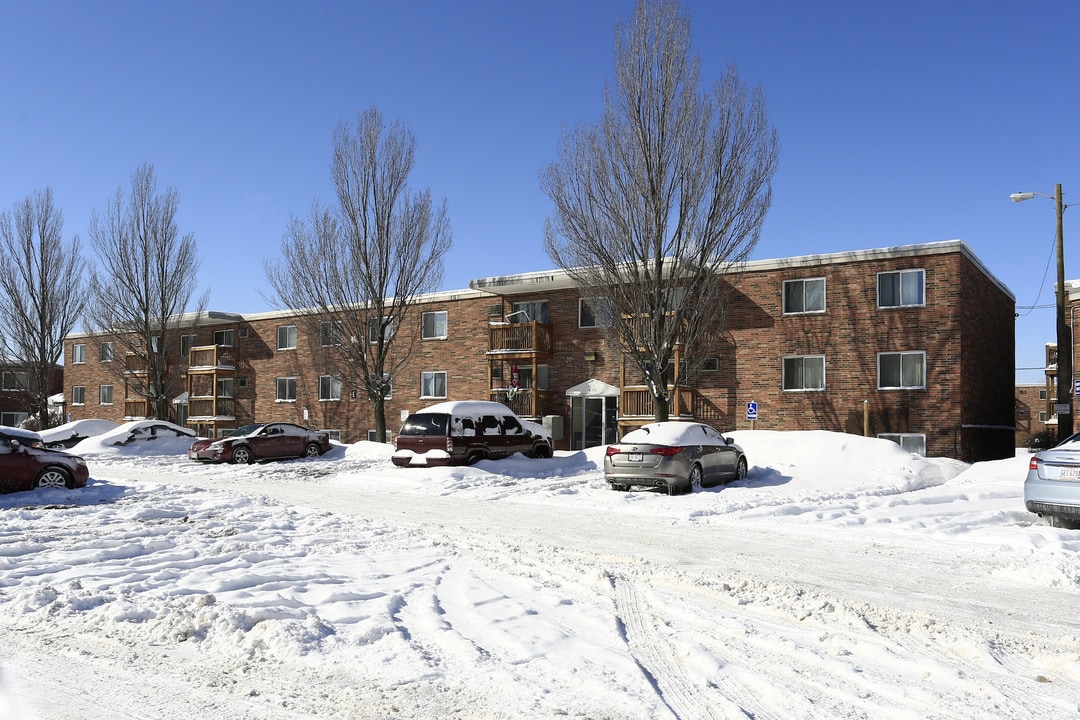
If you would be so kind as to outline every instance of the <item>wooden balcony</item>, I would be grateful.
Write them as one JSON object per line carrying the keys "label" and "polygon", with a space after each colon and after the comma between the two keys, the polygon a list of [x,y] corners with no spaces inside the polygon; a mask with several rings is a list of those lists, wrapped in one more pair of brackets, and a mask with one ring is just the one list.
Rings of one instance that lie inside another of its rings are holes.
{"label": "wooden balcony", "polygon": [[235,420],[235,399],[231,397],[188,397],[188,422],[216,419]]}
{"label": "wooden balcony", "polygon": [[489,325],[489,346],[488,355],[501,355],[510,358],[521,358],[530,357],[536,354],[551,354],[553,349],[552,326],[546,323],[531,322],[516,324],[496,323]]}
{"label": "wooden balcony", "polygon": [[[651,419],[655,417],[654,399],[650,390],[644,386],[623,387],[620,395],[619,412],[620,418],[630,418]],[[691,388],[685,386],[669,387],[668,391],[671,396],[671,405],[669,409],[669,417],[673,420],[678,419],[689,420],[693,419],[693,403],[694,393]]]}
{"label": "wooden balcony", "polygon": [[489,399],[494,402],[502,403],[515,412],[518,416],[537,418],[550,414],[554,414],[555,404],[555,392],[548,390],[518,389],[511,399],[506,388],[494,388],[489,391]]}
{"label": "wooden balcony", "polygon": [[124,366],[124,372],[130,374],[147,374],[149,371],[148,360],[145,356],[141,356],[134,353],[126,353],[123,360]]}
{"label": "wooden balcony", "polygon": [[229,346],[212,345],[191,348],[189,355],[189,372],[194,372],[220,370],[236,370],[236,348]]}
{"label": "wooden balcony", "polygon": [[138,398],[136,399],[126,399],[124,402],[124,418],[127,420],[139,420],[153,417],[154,415],[150,406],[150,402],[144,398]]}

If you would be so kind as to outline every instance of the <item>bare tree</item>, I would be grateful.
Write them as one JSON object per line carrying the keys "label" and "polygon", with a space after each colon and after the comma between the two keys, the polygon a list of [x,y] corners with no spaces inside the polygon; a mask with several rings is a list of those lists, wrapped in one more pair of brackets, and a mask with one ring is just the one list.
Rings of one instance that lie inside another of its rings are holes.
{"label": "bare tree", "polygon": [[633,25],[617,28],[615,46],[616,84],[605,89],[605,109],[597,125],[580,124],[563,135],[559,159],[541,173],[541,186],[556,208],[544,227],[548,255],[580,284],[585,294],[600,299],[610,319],[609,334],[641,371],[653,395],[655,419],[667,420],[671,401],[668,385],[678,371],[672,365],[677,344],[685,347],[685,376],[694,376],[695,362],[705,360],[710,342],[723,331],[731,273],[752,251],[771,200],[771,183],[778,161],[777,132],[769,125],[763,92],[745,88],[732,66],[708,94],[699,91],[699,61],[690,51],[690,22],[676,3],[639,0]]}
{"label": "bare tree", "polygon": [[118,188],[102,217],[95,211],[92,215],[89,234],[100,264],[91,271],[85,323],[99,352],[111,357],[110,368],[131,395],[148,401],[148,414],[158,419],[169,419],[169,400],[181,393],[181,368],[169,359],[175,355],[172,345],[179,342],[177,330],[200,315],[209,297],[205,292],[190,309],[200,265],[195,238],[191,233],[181,235],[177,224],[178,192],[172,187],[159,194],[152,164],[143,164],[132,174],[129,198]]}
{"label": "bare tree", "polygon": [[0,214],[0,322],[3,328],[2,351],[4,363],[25,372],[29,414],[36,416],[41,430],[51,426],[48,403],[51,382],[63,353],[64,340],[79,318],[85,302],[85,282],[77,235],[69,243],[63,240],[63,212],[55,206],[51,187],[14,204],[11,214]]}
{"label": "bare tree", "polygon": [[343,382],[365,393],[374,410],[377,438],[386,441],[385,397],[389,384],[409,357],[415,332],[399,333],[421,295],[440,287],[444,257],[453,242],[445,200],[436,207],[428,190],[411,192],[407,183],[414,164],[416,140],[399,120],[388,126],[375,106],[359,115],[355,129],[342,122],[334,133],[331,172],[338,203],[330,210],[314,202],[308,222],[294,218],[282,242],[280,261],[264,263],[269,281],[278,296],[270,301],[292,311],[310,338],[318,338],[322,359]]}

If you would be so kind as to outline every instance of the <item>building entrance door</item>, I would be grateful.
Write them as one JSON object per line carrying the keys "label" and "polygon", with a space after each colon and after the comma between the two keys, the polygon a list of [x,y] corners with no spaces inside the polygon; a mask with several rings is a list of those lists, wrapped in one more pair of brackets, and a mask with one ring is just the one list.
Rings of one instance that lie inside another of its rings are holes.
{"label": "building entrance door", "polygon": [[578,450],[616,442],[617,420],[617,398],[611,397],[600,396],[596,397],[571,397],[572,431],[572,449]]}

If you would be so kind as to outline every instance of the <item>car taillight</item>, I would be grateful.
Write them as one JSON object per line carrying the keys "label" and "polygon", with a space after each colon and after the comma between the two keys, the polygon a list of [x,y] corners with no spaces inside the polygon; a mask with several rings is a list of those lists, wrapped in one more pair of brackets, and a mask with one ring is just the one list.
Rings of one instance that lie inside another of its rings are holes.
{"label": "car taillight", "polygon": [[683,447],[658,447],[651,450],[651,454],[656,454],[667,457],[675,455],[682,451]]}
{"label": "car taillight", "polygon": [[1038,463],[1037,459],[1033,456],[1030,461],[1029,464],[1029,470],[1037,470],[1038,468]]}
{"label": "car taillight", "polygon": [[396,436],[392,438],[392,445],[395,451],[398,449],[398,437]]}
{"label": "car taillight", "polygon": [[452,436],[447,435],[446,440],[446,451],[452,454],[454,447],[454,442]]}
{"label": "car taillight", "polygon": [[612,446],[608,446],[606,450],[606,456],[611,457],[609,456],[615,455],[620,453],[622,451],[618,447]]}

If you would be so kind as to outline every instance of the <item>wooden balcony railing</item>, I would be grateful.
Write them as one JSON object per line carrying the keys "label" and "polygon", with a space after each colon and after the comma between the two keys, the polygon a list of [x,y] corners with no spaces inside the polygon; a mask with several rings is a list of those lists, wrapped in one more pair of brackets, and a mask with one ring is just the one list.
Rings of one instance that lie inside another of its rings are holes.
{"label": "wooden balcony railing", "polygon": [[235,369],[235,347],[214,345],[214,346],[192,347],[189,354],[189,370],[209,369],[214,368],[219,369],[223,368]]}
{"label": "wooden balcony railing", "polygon": [[124,372],[134,374],[147,374],[149,370],[147,358],[133,353],[127,353],[124,357]]}
{"label": "wooden balcony railing", "polygon": [[489,354],[517,353],[524,352],[551,353],[553,345],[551,325],[546,323],[532,322],[517,324],[495,324],[489,325]]}
{"label": "wooden balcony railing", "polygon": [[206,418],[227,418],[231,419],[235,417],[235,399],[230,397],[188,397],[188,417],[189,421]]}
{"label": "wooden balcony railing", "polygon": [[489,390],[489,400],[501,403],[512,409],[516,415],[523,417],[540,417],[544,415],[553,414],[555,393],[549,390],[518,389],[511,398],[507,388],[497,388]]}
{"label": "wooden balcony railing", "polygon": [[[646,387],[624,387],[621,392],[619,408],[620,417],[651,417],[655,416],[654,399],[650,390]],[[671,406],[669,410],[669,415],[672,419],[693,416],[693,389],[683,386],[669,387],[669,392],[671,396]]]}
{"label": "wooden balcony railing", "polygon": [[123,416],[127,419],[141,419],[153,417],[153,412],[151,411],[150,402],[146,399],[125,399],[124,403],[125,407]]}

